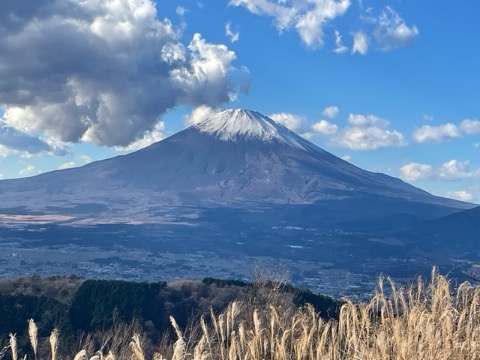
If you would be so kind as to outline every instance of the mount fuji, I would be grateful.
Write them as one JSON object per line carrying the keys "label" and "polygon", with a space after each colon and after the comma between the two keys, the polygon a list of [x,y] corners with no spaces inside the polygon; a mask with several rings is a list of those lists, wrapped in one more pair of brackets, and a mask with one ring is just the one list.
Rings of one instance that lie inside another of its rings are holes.
{"label": "mount fuji", "polygon": [[[209,276],[247,279],[254,265],[274,267],[280,263],[290,273],[294,284],[334,296],[353,295],[363,296],[371,292],[376,274],[381,270],[399,279],[430,271],[432,264],[458,268],[460,260],[466,265],[480,261],[471,250],[473,241],[461,240],[463,219],[475,205],[435,196],[393,177],[363,170],[325,151],[262,114],[247,110],[226,110],[146,148],[130,154],[91,163],[79,168],[55,171],[28,178],[0,181],[0,271],[6,276],[17,276],[28,272],[42,275],[75,274],[86,277],[116,278],[158,281],[159,273],[164,280]],[[454,241],[438,237],[439,224],[453,224],[458,231]]]}
{"label": "mount fuji", "polygon": [[325,151],[273,120],[255,111],[235,109],[223,111],[170,137],[134,153],[91,163],[79,168],[54,171],[29,178],[0,181],[0,214],[30,216],[41,215],[73,224],[86,223],[148,223],[197,222],[202,209],[223,208],[257,212],[261,209],[265,214],[293,220],[293,213],[298,214],[295,218],[304,223],[312,222],[325,226],[379,224],[435,218],[474,207],[470,204],[434,196],[393,177],[363,170]]}

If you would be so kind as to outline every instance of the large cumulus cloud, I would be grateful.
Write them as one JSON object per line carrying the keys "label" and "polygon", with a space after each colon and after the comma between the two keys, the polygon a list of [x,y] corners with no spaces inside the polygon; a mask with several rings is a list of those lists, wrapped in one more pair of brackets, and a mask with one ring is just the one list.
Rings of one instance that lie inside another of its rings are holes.
{"label": "large cumulus cloud", "polygon": [[235,53],[223,45],[209,43],[198,33],[184,45],[181,41],[180,27],[175,27],[168,19],[160,19],[152,0],[2,0],[0,7],[0,105],[6,109],[3,119],[6,124],[22,132],[55,137],[67,142],[88,141],[107,146],[126,146],[142,136],[145,132],[153,130],[160,116],[170,109],[180,104],[217,106],[229,100],[236,89],[230,78]]}

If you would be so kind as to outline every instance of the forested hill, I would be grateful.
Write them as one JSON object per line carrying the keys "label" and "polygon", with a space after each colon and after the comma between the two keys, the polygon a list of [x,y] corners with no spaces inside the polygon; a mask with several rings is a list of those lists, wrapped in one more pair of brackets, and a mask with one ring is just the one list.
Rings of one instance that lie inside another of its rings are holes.
{"label": "forested hill", "polygon": [[[102,342],[100,334],[108,333],[113,328],[134,326],[144,333],[147,340],[154,344],[171,329],[169,318],[173,316],[181,327],[185,328],[191,321],[205,315],[207,319],[211,309],[215,312],[222,311],[233,301],[239,301],[256,306],[271,303],[281,303],[284,308],[295,308],[308,303],[312,304],[323,318],[337,318],[339,303],[328,297],[314,294],[307,290],[300,290],[289,285],[268,281],[251,283],[235,280],[221,280],[207,277],[203,281],[184,280],[168,283],[163,282],[145,283],[110,280],[83,280],[74,276],[42,278],[35,276],[16,279],[0,279],[0,347],[6,344],[9,333],[16,333],[20,339],[28,339],[25,335],[27,320],[33,318],[37,324],[40,337],[48,337],[53,328],[59,329],[63,339],[62,345],[70,347],[83,345],[74,343],[80,336],[92,343],[92,337],[98,336],[97,342]],[[28,343],[18,344],[28,350]]]}

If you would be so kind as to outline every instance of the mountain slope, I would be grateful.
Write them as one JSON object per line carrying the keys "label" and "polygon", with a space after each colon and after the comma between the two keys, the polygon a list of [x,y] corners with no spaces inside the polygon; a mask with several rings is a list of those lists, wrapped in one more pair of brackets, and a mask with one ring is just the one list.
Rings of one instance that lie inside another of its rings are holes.
{"label": "mountain slope", "polygon": [[480,207],[466,210],[448,215],[440,218],[422,222],[401,235],[405,238],[417,239],[426,244],[433,244],[432,247],[440,251],[447,249],[459,249],[471,251],[477,254],[479,241],[480,227]]}
{"label": "mountain slope", "polygon": [[246,110],[227,110],[137,152],[89,164],[80,168],[55,171],[30,178],[0,181],[0,212],[69,214],[75,217],[114,218],[118,221],[135,219],[140,222],[162,222],[180,212],[188,218],[198,217],[200,208],[228,207],[249,209],[285,206],[306,212],[305,207],[315,207],[314,216],[332,224],[377,219],[399,215],[415,218],[432,218],[472,207],[474,205],[433,196],[398,179],[382,174],[365,171],[323,150],[260,113]]}

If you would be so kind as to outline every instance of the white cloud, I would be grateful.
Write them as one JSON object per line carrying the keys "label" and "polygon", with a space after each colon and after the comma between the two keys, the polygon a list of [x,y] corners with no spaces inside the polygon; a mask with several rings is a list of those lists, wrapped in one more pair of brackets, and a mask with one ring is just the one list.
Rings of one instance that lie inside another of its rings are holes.
{"label": "white cloud", "polygon": [[46,0],[29,3],[28,12],[23,2],[12,2],[7,11],[0,12],[0,47],[2,54],[0,60],[0,100],[6,111],[4,117],[6,124],[20,132],[47,137],[56,137],[65,142],[89,141],[106,146],[126,146],[143,137],[146,131],[152,131],[159,117],[170,109],[179,105],[201,105],[218,106],[230,100],[238,90],[238,85],[233,81],[235,53],[224,45],[208,43],[199,33],[185,46],[181,41],[182,26],[176,27],[167,19],[160,20],[153,0],[116,0],[108,1],[88,0]]}
{"label": "white cloud", "polygon": [[143,137],[137,140],[125,147],[117,147],[116,150],[124,152],[122,151],[130,152],[138,150],[146,147],[156,142],[163,140],[165,137],[163,133],[164,129],[165,129],[165,125],[163,121],[158,121],[155,125],[152,130],[146,131]]}
{"label": "white cloud", "polygon": [[83,165],[87,164],[91,162],[92,162],[92,158],[90,156],[86,155],[82,155],[81,154],[80,159],[83,163]]}
{"label": "white cloud", "polygon": [[12,154],[13,152],[12,150],[0,144],[0,157],[4,158]]}
{"label": "white cloud", "polygon": [[326,107],[322,112],[322,114],[330,119],[331,119],[335,118],[338,114],[339,112],[339,108],[336,106],[328,106],[330,107]]}
{"label": "white cloud", "polygon": [[275,0],[230,0],[230,5],[244,7],[253,14],[272,17],[278,31],[282,32],[286,30],[296,30],[302,40],[307,46],[315,48],[324,46],[324,27],[331,21],[345,14],[351,4],[351,0],[298,0],[291,3],[283,0],[279,1]]}
{"label": "white cloud", "polygon": [[80,161],[72,161],[66,162],[62,164],[57,168],[61,170],[64,169],[66,169],[81,166],[85,165],[91,162],[92,160],[92,158],[90,156],[86,155],[80,155],[79,158]]}
{"label": "white cloud", "polygon": [[302,129],[304,125],[304,119],[300,116],[289,113],[281,112],[283,113],[276,113],[269,115],[270,118],[283,125],[293,131],[298,132],[302,131]]}
{"label": "white cloud", "polygon": [[431,178],[434,174],[432,166],[428,164],[424,164],[412,162],[407,164],[406,164],[400,168],[400,177],[407,181],[412,181],[423,180]]}
{"label": "white cloud", "polygon": [[351,156],[349,155],[343,155],[341,158],[346,161],[350,161],[351,160]]}
{"label": "white cloud", "polygon": [[375,150],[384,147],[398,147],[408,145],[403,134],[395,130],[384,129],[376,126],[372,126],[370,127],[349,127],[343,130],[339,134],[339,136],[333,139],[334,145],[347,148],[354,150]]}
{"label": "white cloud", "polygon": [[256,0],[231,0],[228,5],[237,6],[242,6],[252,13],[258,15],[264,15],[268,16],[273,17],[278,31],[282,32],[283,31],[289,29],[294,25],[297,14],[297,9],[293,7],[286,6],[284,2],[278,2],[270,0],[254,1]]}
{"label": "white cloud", "polygon": [[295,132],[299,135],[307,139],[311,139],[314,135],[314,133],[310,131],[310,129],[306,123],[305,118],[301,116],[290,113],[284,112],[274,113],[269,115],[270,118],[283,125],[289,129]]}
{"label": "white cloud", "polygon": [[419,29],[415,26],[408,27],[405,22],[393,8],[387,6],[378,19],[378,24],[374,32],[374,36],[379,46],[382,51],[390,51],[400,47],[409,46],[419,34]]}
{"label": "white cloud", "polygon": [[177,15],[182,16],[184,16],[187,11],[186,8],[182,7],[183,6],[178,6],[176,9],[176,11]]}
{"label": "white cloud", "polygon": [[407,142],[403,134],[398,131],[387,129],[389,121],[372,114],[368,115],[354,114],[350,113],[348,117],[348,122],[351,126],[345,128],[338,132],[336,136],[332,138],[332,144],[336,146],[347,148],[354,150],[373,150],[384,147],[394,147],[405,146]]}
{"label": "white cloud", "polygon": [[27,165],[27,166],[23,168],[19,171],[19,175],[22,176],[30,176],[35,175],[40,173],[40,172],[35,166],[31,165]]}
{"label": "white cloud", "polygon": [[469,167],[469,161],[451,160],[443,164],[442,164],[438,170],[438,176],[440,179],[451,180],[456,180],[473,177],[480,175],[480,171],[471,171]]}
{"label": "white cloud", "polygon": [[[325,40],[324,29],[337,19],[345,15],[351,7],[352,0],[229,0],[230,6],[244,7],[252,14],[271,17],[279,33],[291,30],[296,30],[304,44],[312,48],[320,48],[324,46]],[[352,54],[358,53],[364,56],[369,50],[371,38],[375,39],[377,48],[383,51],[390,51],[400,47],[409,46],[419,34],[417,26],[408,26],[404,20],[391,6],[387,6],[375,17],[371,7],[364,9],[363,5],[359,4],[360,13],[356,15],[364,24],[367,29],[360,29],[352,34],[353,38]],[[335,28],[334,34],[335,38],[335,46],[332,51],[339,54],[347,52],[349,48],[343,44],[341,32]]]}
{"label": "white cloud", "polygon": [[240,37],[240,33],[238,32],[233,32],[231,29],[231,22],[228,22],[225,26],[225,33],[228,38],[229,38],[231,43],[234,43],[238,41]]}
{"label": "white cloud", "polygon": [[420,143],[431,142],[441,142],[449,139],[453,139],[461,137],[461,132],[455,124],[447,123],[447,124],[436,126],[425,125],[415,130],[413,136],[416,142]]}
{"label": "white cloud", "polygon": [[75,162],[71,161],[69,162],[67,162],[62,164],[57,168],[60,170],[66,169],[73,168],[76,166],[77,166]]}
{"label": "white cloud", "polygon": [[0,179],[3,179],[4,177],[4,175],[2,174],[0,174]]}
{"label": "white cloud", "polygon": [[300,13],[296,21],[295,28],[299,32],[300,36],[306,45],[312,47],[322,47],[324,43],[324,36],[323,27],[331,20],[343,15],[351,5],[350,0],[312,0],[305,2],[305,5],[313,4],[315,6],[302,13]]}
{"label": "white cloud", "polygon": [[341,54],[346,52],[350,49],[344,45],[342,40],[342,36],[338,30],[335,30],[335,41],[336,47],[333,51],[336,53]]}
{"label": "white cloud", "polygon": [[312,130],[318,133],[325,135],[331,135],[337,133],[338,129],[338,126],[329,122],[325,120],[320,120],[320,121],[312,125]]}
{"label": "white cloud", "polygon": [[427,121],[431,121],[435,118],[432,115],[424,114],[422,117],[423,120]]}
{"label": "white cloud", "polygon": [[434,169],[431,165],[412,162],[405,165],[400,168],[401,178],[408,181],[427,180],[439,180],[448,181],[457,180],[476,177],[480,177],[480,169],[474,170],[470,170],[469,161],[461,161],[453,159],[441,164],[438,168]]}
{"label": "white cloud", "polygon": [[463,190],[458,190],[460,191],[456,191],[448,192],[447,195],[448,197],[456,199],[462,201],[469,201],[473,200],[473,194],[467,191]]}
{"label": "white cloud", "polygon": [[444,141],[463,137],[480,133],[480,120],[469,119],[465,119],[458,125],[451,123],[435,126],[424,125],[414,131],[413,136],[416,142],[420,143],[433,142],[439,143]]}
{"label": "white cloud", "polygon": [[466,135],[469,135],[476,134],[480,133],[480,120],[466,119],[460,123],[460,128],[462,132]]}
{"label": "white cloud", "polygon": [[368,52],[369,44],[369,39],[367,35],[362,31],[358,31],[353,34],[353,41],[352,54],[358,53],[362,55],[364,55]]}
{"label": "white cloud", "polygon": [[187,126],[193,125],[202,121],[216,114],[219,110],[205,105],[200,105],[202,106],[197,107],[192,110],[190,114],[185,117],[185,122]]}
{"label": "white cloud", "polygon": [[18,130],[11,126],[5,124],[4,120],[0,119],[0,145],[2,146],[18,152],[25,152],[31,154],[50,152],[54,150],[50,145],[36,136],[29,135],[29,134],[23,131]]}
{"label": "white cloud", "polygon": [[368,115],[354,114],[350,113],[348,119],[348,121],[351,125],[360,127],[371,126],[385,127],[389,125],[388,121],[377,116],[372,114]]}
{"label": "white cloud", "polygon": [[231,98],[231,84],[228,75],[232,68],[231,62],[235,59],[236,55],[224,45],[219,45],[208,43],[202,38],[201,34],[196,33],[187,48],[191,51],[191,60],[188,67],[175,68],[170,72],[173,83],[180,89],[185,89],[179,100],[188,104],[199,104],[214,105],[229,101]]}

